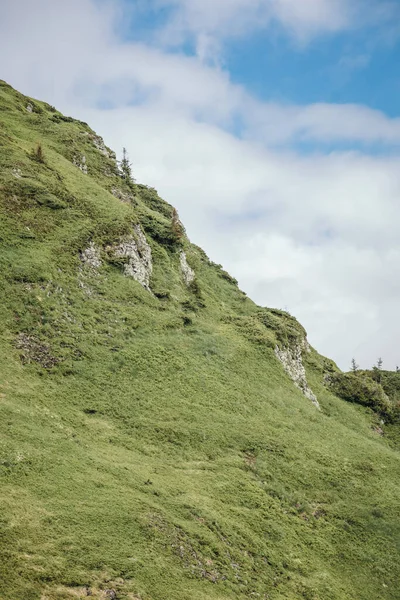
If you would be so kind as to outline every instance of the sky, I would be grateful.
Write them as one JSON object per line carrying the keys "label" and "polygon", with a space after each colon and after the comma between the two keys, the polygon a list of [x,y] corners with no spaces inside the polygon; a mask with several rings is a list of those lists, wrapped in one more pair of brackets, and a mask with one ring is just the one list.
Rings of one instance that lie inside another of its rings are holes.
{"label": "sky", "polygon": [[163,197],[177,208],[191,240],[238,279],[241,288],[260,305],[286,309],[306,327],[312,346],[347,370],[353,357],[362,367],[369,368],[381,357],[389,370],[400,364],[400,321],[397,317],[400,289],[400,0],[68,0],[1,0],[0,5],[0,77],[25,94],[47,101],[64,113],[86,121],[120,154],[124,145],[128,150],[137,180],[156,188]]}

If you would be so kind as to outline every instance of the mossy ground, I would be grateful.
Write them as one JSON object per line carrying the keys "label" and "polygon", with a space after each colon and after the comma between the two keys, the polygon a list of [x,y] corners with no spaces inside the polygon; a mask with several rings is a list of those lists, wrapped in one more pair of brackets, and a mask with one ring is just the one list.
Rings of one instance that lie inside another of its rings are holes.
{"label": "mossy ground", "polygon": [[[103,155],[93,143],[88,125],[61,117],[51,106],[27,99],[3,83],[0,88],[1,125],[0,130],[0,403],[2,434],[0,441],[0,597],[4,600],[47,600],[91,597],[154,600],[224,600],[238,598],[333,600],[399,599],[400,571],[400,461],[396,444],[372,430],[378,416],[367,408],[343,402],[323,386],[324,373],[336,367],[313,351],[307,358],[307,377],[321,404],[320,412],[296,389],[273,354],[275,343],[291,343],[304,333],[300,325],[287,314],[256,307],[219,266],[212,264],[201,250],[184,239],[188,259],[196,274],[196,286],[185,287],[179,268],[179,250],[170,232],[171,207],[146,186],[129,186],[118,174],[114,160]],[[103,248],[128,234],[138,220],[145,229],[154,256],[153,297],[102,252],[103,266],[97,271],[82,266],[79,254],[91,241]],[[131,203],[123,203],[110,193],[113,186],[134,197]],[[31,154],[41,142],[46,163],[38,163]],[[84,154],[87,160],[87,176],[72,163]],[[29,100],[34,112],[25,110]]]}

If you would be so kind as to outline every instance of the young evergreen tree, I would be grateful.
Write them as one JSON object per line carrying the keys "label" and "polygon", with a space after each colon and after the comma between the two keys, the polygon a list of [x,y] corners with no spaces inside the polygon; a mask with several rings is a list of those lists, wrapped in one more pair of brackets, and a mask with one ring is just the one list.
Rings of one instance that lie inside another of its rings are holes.
{"label": "young evergreen tree", "polygon": [[132,165],[129,159],[127,151],[125,147],[123,149],[123,156],[121,161],[120,162],[120,166],[122,174],[122,175],[128,182],[132,182],[133,183],[135,181],[132,175]]}
{"label": "young evergreen tree", "polygon": [[40,143],[38,143],[35,150],[33,150],[31,155],[34,160],[40,163],[44,164],[45,162],[45,158],[42,146]]}
{"label": "young evergreen tree", "polygon": [[374,377],[375,381],[377,381],[379,384],[381,381],[381,373],[383,362],[382,358],[380,356],[377,361],[377,364],[373,366]]}
{"label": "young evergreen tree", "polygon": [[351,365],[351,369],[353,373],[357,373],[359,366],[356,362],[355,358],[352,358]]}

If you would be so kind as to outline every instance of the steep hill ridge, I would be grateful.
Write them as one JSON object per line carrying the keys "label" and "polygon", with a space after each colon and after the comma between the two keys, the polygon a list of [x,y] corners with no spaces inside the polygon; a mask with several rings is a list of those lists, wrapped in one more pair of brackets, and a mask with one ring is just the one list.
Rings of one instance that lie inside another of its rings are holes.
{"label": "steep hill ridge", "polygon": [[238,287],[236,281],[188,240],[174,209],[160,198],[155,190],[122,177],[114,152],[85,123],[64,116],[48,104],[28,98],[0,82],[0,408],[4,434],[0,440],[0,597],[4,599],[118,598],[152,600],[257,598],[268,599],[345,599],[398,598],[400,520],[400,463],[398,450],[390,438],[377,434],[382,415],[339,398],[333,384],[341,374],[334,363],[309,347],[303,327],[286,312],[256,306]]}

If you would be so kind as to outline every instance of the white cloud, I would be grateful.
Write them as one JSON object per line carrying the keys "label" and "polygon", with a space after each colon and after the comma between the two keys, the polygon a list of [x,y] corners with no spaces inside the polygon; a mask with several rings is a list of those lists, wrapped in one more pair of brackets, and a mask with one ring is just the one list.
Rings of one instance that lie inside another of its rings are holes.
{"label": "white cloud", "polygon": [[204,41],[204,36],[216,36],[220,38],[240,36],[252,29],[265,29],[275,23],[279,23],[297,36],[303,38],[323,32],[331,32],[347,28],[351,25],[353,16],[355,3],[347,0],[207,0],[156,0],[159,6],[165,6],[176,9],[165,30],[165,39],[179,43],[185,36],[192,35]]}
{"label": "white cloud", "polygon": [[173,10],[164,32],[166,40],[173,44],[179,44],[186,35],[198,36],[205,35],[223,38],[241,36],[255,29],[261,30],[279,24],[290,33],[303,40],[324,33],[329,33],[358,28],[367,25],[377,25],[390,22],[398,12],[395,1],[387,0],[152,0],[153,5]]}
{"label": "white cloud", "polygon": [[[0,8],[0,67],[3,77],[23,92],[39,97],[91,123],[114,148],[128,147],[138,179],[155,186],[178,208],[193,240],[204,247],[212,259],[222,263],[239,279],[242,287],[260,304],[287,307],[308,328],[312,342],[321,351],[347,366],[353,354],[367,366],[381,354],[393,368],[397,358],[397,340],[400,330],[396,322],[396,302],[399,293],[400,259],[398,208],[400,193],[400,161],[395,158],[377,158],[354,152],[340,152],[304,157],[289,149],[273,150],[271,144],[285,144],[296,139],[328,142],[338,140],[396,143],[400,140],[400,121],[362,106],[319,105],[291,107],[256,102],[243,88],[232,84],[227,73],[180,54],[169,54],[142,44],[120,42],[113,32],[114,15],[109,8],[98,9],[90,0],[71,0],[69,4],[37,0],[34,9],[29,1],[18,0]],[[246,129],[247,139],[237,139],[225,129],[238,118]],[[116,107],[108,112],[95,107],[106,98]]]}

